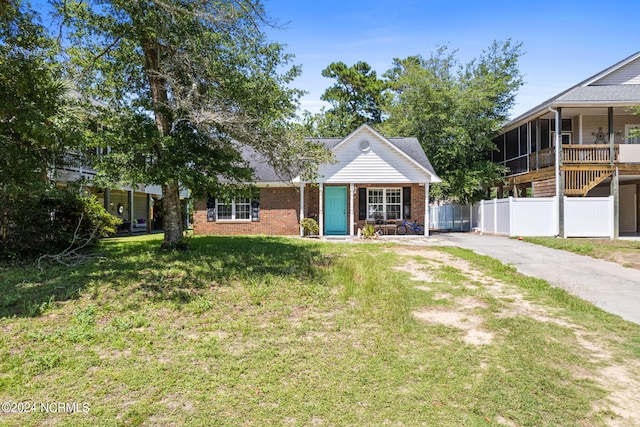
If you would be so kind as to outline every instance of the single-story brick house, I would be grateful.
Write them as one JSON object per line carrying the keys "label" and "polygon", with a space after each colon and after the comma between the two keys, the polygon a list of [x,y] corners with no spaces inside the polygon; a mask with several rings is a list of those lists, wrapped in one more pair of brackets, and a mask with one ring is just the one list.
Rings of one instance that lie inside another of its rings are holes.
{"label": "single-story brick house", "polygon": [[318,182],[312,183],[301,182],[299,177],[284,181],[274,170],[263,163],[250,161],[255,172],[259,196],[258,200],[238,199],[230,203],[212,198],[197,203],[194,215],[194,233],[223,235],[242,234],[297,235],[302,232],[298,222],[305,217],[317,217],[320,228],[320,235],[356,235],[358,230],[367,222],[391,222],[405,218],[428,225],[429,185],[441,182],[416,138],[387,138],[365,124],[345,138],[333,138],[313,139],[329,148],[333,152],[336,162],[319,166]]}

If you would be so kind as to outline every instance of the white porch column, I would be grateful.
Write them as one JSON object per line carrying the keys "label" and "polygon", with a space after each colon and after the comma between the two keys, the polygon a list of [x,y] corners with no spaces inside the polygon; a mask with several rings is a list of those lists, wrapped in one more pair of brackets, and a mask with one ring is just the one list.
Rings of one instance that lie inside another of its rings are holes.
{"label": "white porch column", "polygon": [[147,194],[146,201],[147,202],[146,209],[146,230],[149,234],[151,231],[151,221],[152,217],[151,213],[152,205],[152,196],[151,194]]}
{"label": "white porch column", "polygon": [[324,234],[324,225],[323,202],[324,184],[320,182],[319,187],[319,215],[318,219],[319,225],[319,235],[321,238]]}
{"label": "white porch column", "polygon": [[354,202],[355,192],[355,184],[351,182],[350,187],[350,213],[349,217],[350,225],[350,236],[354,236],[355,234],[355,221],[354,208],[355,200]]}
{"label": "white porch column", "polygon": [[424,229],[425,237],[429,237],[429,220],[430,222],[429,213],[429,192],[430,188],[429,186],[429,182],[428,182],[426,183],[425,184],[425,208]]}
{"label": "white porch column", "polygon": [[134,192],[133,188],[131,191],[128,191],[129,211],[128,213],[129,225],[129,234],[132,234],[133,232],[134,209]]}
{"label": "white porch column", "polygon": [[302,221],[304,218],[304,198],[305,192],[304,194],[305,183],[301,181],[300,184],[300,214],[299,212],[300,228],[299,226],[300,236],[303,237],[304,233],[302,225]]}

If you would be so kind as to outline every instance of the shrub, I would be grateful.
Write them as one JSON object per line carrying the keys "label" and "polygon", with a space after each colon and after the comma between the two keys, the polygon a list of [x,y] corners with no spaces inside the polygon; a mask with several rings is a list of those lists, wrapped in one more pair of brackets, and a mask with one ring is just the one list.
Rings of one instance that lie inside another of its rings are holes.
{"label": "shrub", "polygon": [[0,241],[0,258],[15,259],[25,257],[32,257],[50,253],[55,253],[70,247],[76,247],[95,243],[98,238],[108,236],[116,233],[116,228],[121,220],[105,211],[96,198],[84,198],[75,193],[60,189],[52,188],[42,194],[33,195],[23,194],[19,204],[5,210],[3,237]]}
{"label": "shrub", "polygon": [[319,233],[319,227],[318,223],[315,219],[311,218],[304,218],[300,221],[300,225],[301,225],[303,229],[303,233],[305,236],[312,235],[318,235]]}
{"label": "shrub", "polygon": [[367,238],[372,238],[377,237],[376,231],[374,226],[371,224],[365,224],[362,228],[362,237]]}

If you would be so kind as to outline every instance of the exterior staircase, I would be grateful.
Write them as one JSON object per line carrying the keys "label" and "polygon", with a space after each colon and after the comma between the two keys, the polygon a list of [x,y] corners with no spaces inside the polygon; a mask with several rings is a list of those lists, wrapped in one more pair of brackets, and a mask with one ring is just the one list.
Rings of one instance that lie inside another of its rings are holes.
{"label": "exterior staircase", "polygon": [[599,166],[586,168],[583,166],[575,166],[563,165],[562,169],[564,174],[565,188],[564,195],[571,196],[586,196],[588,192],[606,179],[613,175],[613,168],[609,166]]}

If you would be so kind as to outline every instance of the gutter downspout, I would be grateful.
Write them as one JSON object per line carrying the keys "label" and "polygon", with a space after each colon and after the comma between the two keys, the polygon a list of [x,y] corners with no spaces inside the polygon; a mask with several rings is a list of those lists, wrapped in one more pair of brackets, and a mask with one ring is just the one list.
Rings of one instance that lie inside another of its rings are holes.
{"label": "gutter downspout", "polygon": [[560,168],[561,164],[562,143],[561,132],[562,128],[561,125],[561,115],[560,110],[556,110],[549,106],[548,110],[555,114],[555,161],[556,193],[556,199],[557,219],[558,221],[556,230],[559,237],[564,237],[564,191]]}

